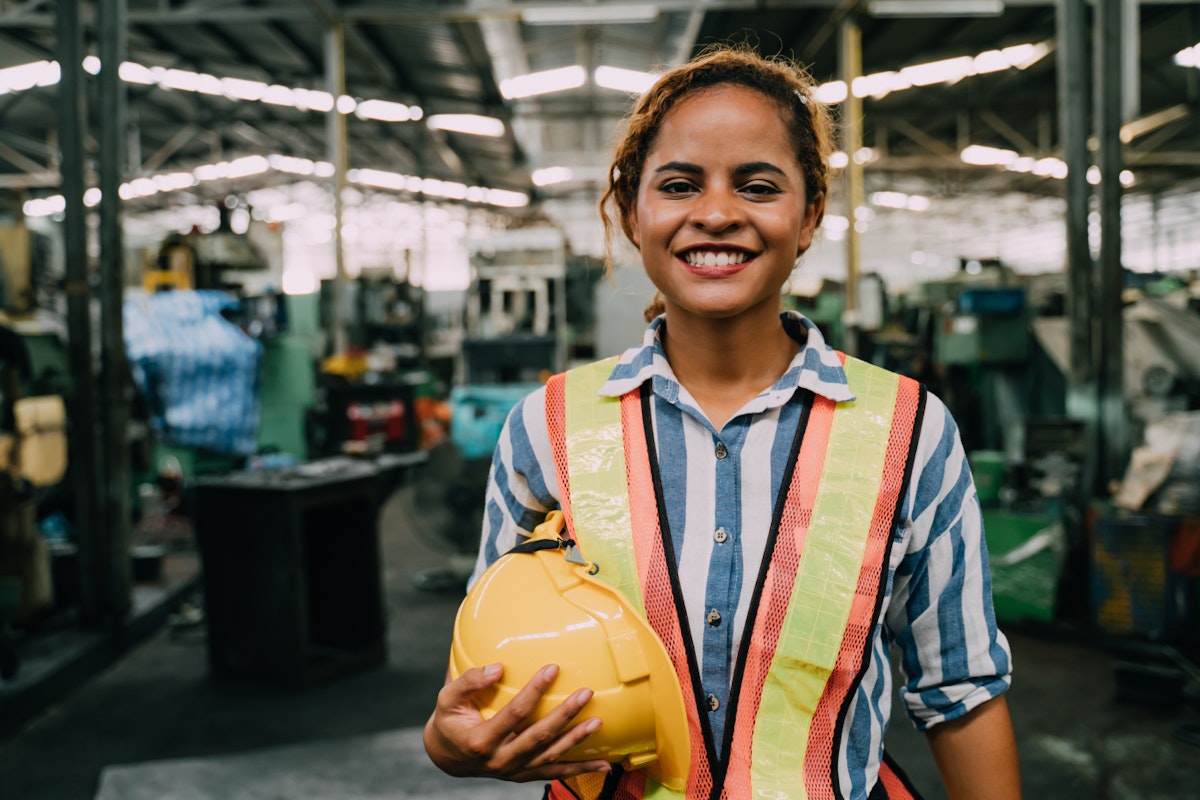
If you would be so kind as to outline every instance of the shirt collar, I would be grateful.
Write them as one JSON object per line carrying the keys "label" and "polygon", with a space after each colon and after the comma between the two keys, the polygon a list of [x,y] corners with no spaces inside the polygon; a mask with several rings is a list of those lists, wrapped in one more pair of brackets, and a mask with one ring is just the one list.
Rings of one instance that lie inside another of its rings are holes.
{"label": "shirt collar", "polygon": [[[838,352],[829,346],[814,323],[794,310],[780,313],[781,323],[788,334],[802,346],[783,375],[757,398],[756,405],[769,408],[787,401],[798,387],[838,402],[855,400],[855,396],[848,385]],[[678,398],[680,386],[667,360],[661,337],[666,323],[665,316],[660,315],[651,322],[646,330],[641,344],[627,349],[620,357],[608,380],[598,391],[601,396],[617,397],[633,390],[648,380],[652,380],[652,391],[672,403]]]}

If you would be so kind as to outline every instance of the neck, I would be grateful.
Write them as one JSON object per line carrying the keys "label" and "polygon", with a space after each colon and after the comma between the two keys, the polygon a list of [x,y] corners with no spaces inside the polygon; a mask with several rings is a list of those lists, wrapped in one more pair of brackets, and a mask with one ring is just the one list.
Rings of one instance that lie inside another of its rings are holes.
{"label": "neck", "polygon": [[675,376],[696,400],[718,430],[747,402],[776,381],[785,372],[800,346],[784,330],[776,313],[724,320],[705,319],[673,314],[668,310],[664,346]]}

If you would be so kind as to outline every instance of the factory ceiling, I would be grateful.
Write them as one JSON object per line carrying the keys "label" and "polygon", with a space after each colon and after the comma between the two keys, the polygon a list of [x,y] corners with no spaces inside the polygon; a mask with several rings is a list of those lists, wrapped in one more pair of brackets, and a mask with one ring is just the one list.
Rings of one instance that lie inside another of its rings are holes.
{"label": "factory ceiling", "polygon": [[[951,192],[962,188],[1061,196],[1063,182],[1045,174],[1062,154],[1056,62],[1056,7],[1053,0],[987,0],[994,13],[976,16],[980,0],[680,0],[562,3],[491,0],[127,0],[127,62],[121,69],[128,91],[128,177],[207,174],[221,179],[185,189],[192,198],[240,189],[228,177],[237,174],[257,185],[321,169],[331,154],[329,118],[341,110],[347,120],[348,166],[365,184],[463,198],[506,205],[594,195],[603,178],[613,131],[630,104],[631,90],[603,86],[679,63],[708,44],[735,39],[802,60],[835,101],[840,70],[842,19],[856,18],[861,32],[862,74],[876,82],[862,102],[863,143],[871,149],[866,172],[869,187]],[[1129,191],[1160,192],[1200,180],[1200,70],[1178,63],[1177,54],[1200,43],[1200,1],[1140,0],[1126,22],[1131,104],[1124,164],[1137,176]],[[58,192],[56,133],[60,102],[55,68],[26,66],[57,60],[56,13],[63,0],[0,1],[0,186],[32,199]],[[549,71],[575,88],[522,98],[517,77]],[[81,0],[85,48],[95,55],[97,2]],[[489,136],[455,130],[463,113],[498,120]],[[173,203],[172,193],[145,191],[129,191],[133,204]],[[996,156],[1016,169],[964,163],[963,150],[973,144],[980,161]],[[344,47],[344,89],[332,64],[340,40]],[[95,80],[88,81],[93,133],[96,129]],[[913,87],[896,88],[897,75]]]}

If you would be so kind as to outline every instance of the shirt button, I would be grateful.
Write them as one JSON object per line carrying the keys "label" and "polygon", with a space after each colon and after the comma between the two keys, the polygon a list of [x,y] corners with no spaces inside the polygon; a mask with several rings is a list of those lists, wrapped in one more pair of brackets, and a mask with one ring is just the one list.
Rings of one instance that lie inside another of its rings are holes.
{"label": "shirt button", "polygon": [[727,531],[722,527],[716,530],[714,534],[714,539],[717,543],[722,544],[727,541],[728,537]]}
{"label": "shirt button", "polygon": [[714,712],[718,710],[720,706],[720,703],[717,697],[713,694],[709,694],[706,699],[708,708],[710,711]]}
{"label": "shirt button", "polygon": [[715,450],[715,454],[718,459],[722,459],[726,458],[728,454],[728,450],[726,446],[722,443],[718,443]]}
{"label": "shirt button", "polygon": [[707,616],[706,620],[711,627],[718,627],[723,619],[717,609],[711,609]]}

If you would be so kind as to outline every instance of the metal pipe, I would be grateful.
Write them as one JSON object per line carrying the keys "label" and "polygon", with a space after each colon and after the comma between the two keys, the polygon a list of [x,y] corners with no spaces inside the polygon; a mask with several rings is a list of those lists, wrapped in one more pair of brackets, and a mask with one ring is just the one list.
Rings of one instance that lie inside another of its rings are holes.
{"label": "metal pipe", "polygon": [[100,624],[104,615],[102,574],[104,564],[103,525],[97,488],[98,460],[90,302],[92,294],[89,280],[86,215],[83,199],[85,188],[85,128],[83,47],[79,0],[60,0],[57,6],[57,51],[61,72],[58,107],[58,136],[64,207],[63,225],[69,366],[72,388],[68,403],[70,418],[69,453],[73,503],[72,524],[79,555],[80,621],[89,627]]}
{"label": "metal pipe", "polygon": [[854,80],[862,75],[861,29],[855,14],[848,14],[840,23],[840,72],[847,89],[847,96],[843,104],[844,122],[844,147],[848,160],[846,171],[846,208],[848,223],[845,239],[846,269],[843,350],[850,355],[858,355],[858,329],[859,325],[858,288],[861,255],[860,238],[857,226],[857,211],[863,204],[863,166],[857,157],[862,147],[862,120],[863,104],[853,91]]}
{"label": "metal pipe", "polygon": [[1124,389],[1124,333],[1122,299],[1124,283],[1121,234],[1122,168],[1122,146],[1120,131],[1123,119],[1123,62],[1124,58],[1123,23],[1127,22],[1123,0],[1097,0],[1094,25],[1095,127],[1098,143],[1097,160],[1101,179],[1097,187],[1100,222],[1100,243],[1098,265],[1098,286],[1094,315],[1098,323],[1095,354],[1099,391],[1100,461],[1097,478],[1099,490],[1122,475],[1129,456],[1129,428]]}
{"label": "metal pipe", "polygon": [[127,58],[126,23],[127,0],[100,0],[97,23],[98,49],[102,67],[99,77],[98,108],[99,127],[100,245],[100,303],[102,404],[104,453],[103,470],[106,565],[103,595],[106,612],[113,621],[123,619],[130,610],[132,586],[131,541],[131,493],[130,450],[128,436],[131,383],[123,335],[124,249],[121,221],[122,201],[118,192],[125,172],[124,152],[128,117],[125,85],[115,68]]}
{"label": "metal pipe", "polygon": [[[347,343],[343,304],[345,277],[345,260],[343,234],[344,197],[348,164],[347,145],[347,124],[345,115],[336,109],[327,116],[327,135],[330,161],[333,165],[332,183],[334,216],[334,243],[336,270],[332,283],[330,327],[332,340],[332,351],[337,354],[343,351]],[[329,26],[326,36],[326,66],[327,88],[337,102],[346,92],[345,71],[345,48],[344,25],[339,21],[333,21]]]}
{"label": "metal pipe", "polygon": [[1066,210],[1065,222],[1067,291],[1066,307],[1069,324],[1069,359],[1066,405],[1068,416],[1084,423],[1085,448],[1080,467],[1081,499],[1091,496],[1095,481],[1098,446],[1098,388],[1093,343],[1095,336],[1093,275],[1095,270],[1089,242],[1088,227],[1090,188],[1086,177],[1089,165],[1088,148],[1091,74],[1088,68],[1087,49],[1086,0],[1058,0],[1056,9],[1057,41],[1056,52],[1060,134],[1063,157],[1069,169],[1065,178]]}

